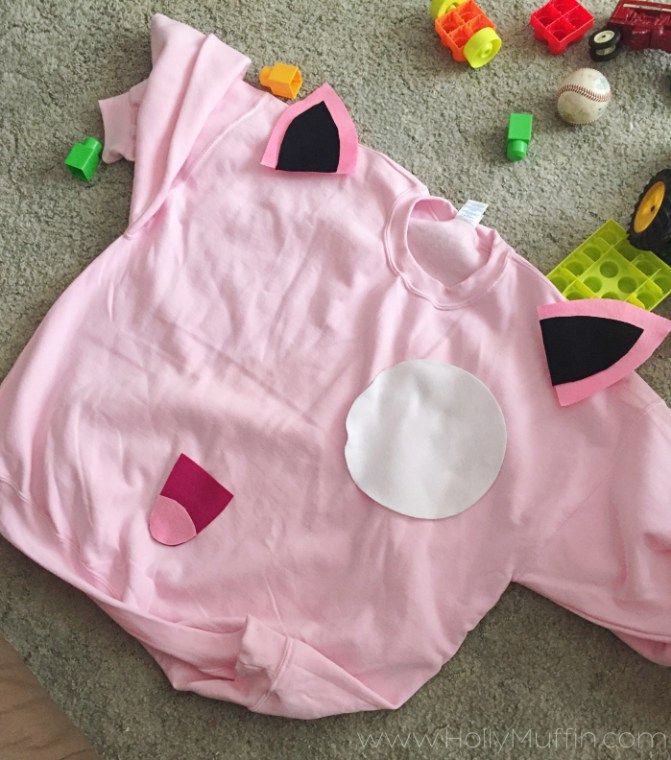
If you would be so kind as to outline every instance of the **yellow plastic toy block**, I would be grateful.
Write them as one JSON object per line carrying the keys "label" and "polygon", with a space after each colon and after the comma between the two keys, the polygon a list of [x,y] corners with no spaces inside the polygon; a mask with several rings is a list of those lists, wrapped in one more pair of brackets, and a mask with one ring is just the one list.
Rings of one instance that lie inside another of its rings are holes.
{"label": "yellow plastic toy block", "polygon": [[434,20],[440,16],[447,13],[466,2],[466,0],[431,0],[429,11],[431,16]]}
{"label": "yellow plastic toy block", "polygon": [[572,300],[587,298],[609,298],[623,300],[650,311],[671,294],[671,267],[653,253],[636,248],[629,242],[626,230],[613,220],[609,220],[563,260],[547,275],[550,280],[567,299]]}
{"label": "yellow plastic toy block", "polygon": [[266,66],[261,69],[259,77],[261,85],[270,89],[272,93],[276,96],[290,99],[294,99],[298,94],[302,85],[302,77],[299,67],[281,62],[273,65],[272,67]]}

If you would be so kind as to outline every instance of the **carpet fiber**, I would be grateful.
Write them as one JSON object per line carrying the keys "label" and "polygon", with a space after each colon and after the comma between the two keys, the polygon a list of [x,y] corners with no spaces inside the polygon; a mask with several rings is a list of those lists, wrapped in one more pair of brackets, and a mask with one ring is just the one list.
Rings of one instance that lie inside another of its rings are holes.
{"label": "carpet fiber", "polygon": [[[540,269],[546,272],[609,217],[626,224],[639,191],[653,173],[671,164],[671,55],[628,51],[602,68],[612,84],[615,99],[600,122],[584,129],[567,127],[555,114],[553,94],[561,77],[574,68],[591,65],[584,41],[559,57],[550,57],[526,25],[535,0],[483,0],[505,43],[499,58],[478,72],[453,62],[434,34],[424,3],[411,0],[292,0],[191,0],[152,3],[141,0],[0,0],[0,190],[0,377],[4,376],[54,300],[88,263],[125,228],[133,168],[125,162],[101,169],[89,185],[71,179],[62,163],[70,145],[87,134],[103,135],[96,99],[126,90],[149,72],[148,16],[157,10],[219,36],[253,58],[248,80],[255,82],[259,67],[281,59],[302,66],[306,94],[328,79],[349,106],[363,142],[385,152],[419,176],[431,190],[460,204],[470,197],[490,203],[485,220]],[[555,757],[667,757],[671,755],[671,672],[644,660],[609,633],[520,588],[511,588],[443,671],[398,711],[336,717],[308,723],[254,715],[238,707],[172,691],[153,660],[88,600],[0,541],[0,630],[21,653],[38,678],[105,758],[178,760],[226,758]],[[527,161],[509,165],[504,155],[506,121],[510,110],[535,113],[535,134]],[[671,403],[671,351],[668,341],[642,369],[643,376]],[[615,0],[585,0],[599,21],[606,19]],[[640,732],[666,732],[666,751],[658,735],[654,751]],[[592,731],[596,739],[560,733]]]}

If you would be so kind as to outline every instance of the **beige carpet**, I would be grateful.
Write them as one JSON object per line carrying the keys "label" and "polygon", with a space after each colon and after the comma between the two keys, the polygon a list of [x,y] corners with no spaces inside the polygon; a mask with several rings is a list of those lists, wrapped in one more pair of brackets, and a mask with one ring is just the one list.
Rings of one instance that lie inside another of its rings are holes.
{"label": "beige carpet", "polygon": [[[671,54],[628,52],[603,67],[616,96],[601,123],[583,130],[567,128],[554,114],[553,93],[562,74],[590,63],[584,42],[558,58],[548,56],[526,25],[535,0],[482,0],[505,41],[499,59],[478,73],[453,62],[434,36],[424,3],[411,0],[328,1],[170,0],[157,4],[140,0],[0,0],[0,377],[5,374],[57,295],[125,226],[133,168],[123,163],[102,169],[89,186],[70,179],[61,162],[73,140],[102,131],[95,99],[125,90],[149,73],[148,16],[155,9],[218,35],[253,57],[252,82],[260,65],[286,59],[303,67],[306,93],[330,80],[350,107],[364,142],[385,152],[417,174],[434,191],[460,204],[469,197],[490,203],[486,221],[545,272],[609,217],[626,223],[639,191],[653,173],[671,164]],[[521,589],[512,587],[439,675],[397,712],[353,715],[303,723],[254,715],[241,708],[172,691],[151,658],[89,601],[0,541],[0,629],[25,658],[34,673],[105,758],[178,760],[226,758],[512,758],[671,758],[671,672],[643,660],[612,635]],[[505,125],[510,110],[531,110],[537,118],[529,159],[513,166],[503,158]],[[671,403],[671,348],[668,341],[642,371],[645,377]],[[597,17],[605,20],[615,0],[584,0]],[[666,751],[657,736],[655,750],[641,732],[666,732]],[[596,734],[575,740],[569,730]]]}

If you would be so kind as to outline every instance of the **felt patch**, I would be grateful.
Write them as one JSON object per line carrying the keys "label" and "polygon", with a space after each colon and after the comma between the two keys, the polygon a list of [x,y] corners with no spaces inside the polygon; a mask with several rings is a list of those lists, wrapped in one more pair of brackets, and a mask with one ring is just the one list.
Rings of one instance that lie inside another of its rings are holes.
{"label": "felt patch", "polygon": [[154,539],[166,545],[177,545],[185,542],[194,537],[210,524],[224,509],[234,496],[206,471],[184,454],[180,454],[159,494],[155,499],[149,519],[149,530]]}
{"label": "felt patch", "polygon": [[586,299],[546,304],[538,307],[542,337],[551,380],[562,406],[573,404],[619,381],[647,360],[671,331],[671,321],[623,301],[608,299]]}
{"label": "felt patch", "polygon": [[274,126],[261,161],[262,165],[282,171],[348,174],[355,170],[358,150],[358,140],[356,128],[344,104],[332,88],[325,83],[303,100],[287,107]]}
{"label": "felt patch", "polygon": [[470,373],[456,366],[425,360],[410,360],[383,370],[353,403],[346,419],[347,437],[345,457],[350,474],[359,488],[379,504],[407,516],[426,519],[437,519],[457,515],[477,503],[496,480],[503,462],[507,438],[505,421],[498,403],[487,387]]}
{"label": "felt patch", "polygon": [[608,368],[629,352],[643,332],[641,328],[615,319],[585,316],[568,316],[566,317],[549,317],[541,320],[541,328],[552,384],[558,385],[583,379]]}

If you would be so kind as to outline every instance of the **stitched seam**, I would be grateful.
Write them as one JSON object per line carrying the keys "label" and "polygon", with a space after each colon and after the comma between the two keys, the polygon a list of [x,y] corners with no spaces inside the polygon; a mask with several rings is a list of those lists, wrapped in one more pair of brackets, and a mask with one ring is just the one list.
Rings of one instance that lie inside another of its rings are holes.
{"label": "stitched seam", "polygon": [[[614,632],[633,636],[651,642],[666,644],[671,643],[671,637],[663,634],[656,634],[627,626],[623,626],[586,612],[580,608],[565,604],[562,600],[558,604],[573,613],[589,621]],[[550,596],[551,601],[556,601]]]}
{"label": "stitched seam", "polygon": [[[127,229],[123,234],[126,239],[132,239],[145,228],[149,221],[155,217],[158,212],[165,204],[175,189],[183,185],[195,172],[200,167],[202,163],[220,141],[228,135],[248,118],[255,114],[256,112],[265,101],[262,97],[258,102],[213,138],[209,144],[203,149],[200,155],[194,162],[187,173],[182,176],[178,182],[174,181],[167,193],[162,204],[139,228],[131,230],[133,226],[134,222],[130,223]],[[142,214],[138,215],[138,220],[145,213],[143,210]]]}
{"label": "stitched seam", "polygon": [[653,423],[658,428],[657,421],[650,416],[650,411],[658,407],[662,407],[668,410],[669,408],[663,398],[661,397],[653,401],[652,401],[643,409],[642,414],[643,417],[648,417]]}
{"label": "stitched seam", "polygon": [[268,688],[249,709],[253,711],[263,705],[275,689],[280,679],[288,667],[289,661],[293,650],[294,640],[287,636],[284,651],[277,666]]}
{"label": "stitched seam", "polygon": [[376,155],[378,157],[385,161],[396,173],[411,181],[413,186],[411,189],[424,189],[428,194],[428,189],[425,184],[409,171],[385,154],[378,150],[369,146],[363,144],[359,142],[358,144],[360,149]]}
{"label": "stitched seam", "polygon": [[0,481],[13,490],[20,500],[34,509],[34,513],[42,522],[47,524],[59,541],[66,544],[72,548],[80,564],[88,570],[93,578],[98,581],[111,598],[118,600],[118,598],[113,590],[103,578],[85,562],[81,556],[79,544],[72,538],[57,531],[52,521],[47,516],[46,510],[25,496],[15,484],[5,475],[0,474]]}
{"label": "stitched seam", "polygon": [[558,96],[566,92],[574,92],[581,95],[590,100],[597,102],[608,102],[611,97],[610,93],[606,94],[600,94],[581,85],[573,84],[566,84],[561,87],[558,93]]}
{"label": "stitched seam", "polygon": [[[48,510],[24,495],[14,484],[8,476],[0,474],[0,482],[3,482],[15,492],[21,500],[35,509],[35,513],[42,522],[46,522],[47,526],[52,530],[59,540],[71,546],[81,564],[90,571],[91,575],[97,579],[109,594],[112,599],[117,602],[121,601],[116,591],[94,570],[81,557],[80,545],[78,541],[70,536],[57,532]],[[144,568],[138,565],[132,558],[128,558],[129,564],[138,569],[144,572]]]}
{"label": "stitched seam", "polygon": [[219,142],[228,135],[242,123],[255,114],[258,109],[267,101],[267,98],[273,98],[270,94],[265,98],[261,97],[258,102],[243,114],[242,114],[233,122],[221,132],[213,138],[211,142],[205,147],[198,158],[194,162],[187,173],[183,177],[183,182],[192,176]]}
{"label": "stitched seam", "polygon": [[[82,559],[78,542],[68,536],[58,532],[44,509],[40,505],[26,497],[7,475],[0,474],[0,483],[4,483],[8,487],[15,492],[19,499],[34,509],[34,514],[51,529],[58,540],[70,546],[79,563],[88,570],[93,578],[97,580],[110,597],[110,601],[135,613],[144,614],[127,603],[123,602],[107,582]],[[84,588],[66,580],[65,582],[83,593],[96,604],[100,606],[101,600],[93,596]],[[145,647],[153,651],[162,651],[152,644],[148,644],[140,637],[132,633],[130,634]],[[39,560],[27,554],[32,561],[46,569],[53,575],[63,580],[57,572],[42,565]],[[195,631],[204,630],[195,626],[180,622],[180,627]],[[221,670],[225,670],[228,666],[222,666],[218,668],[213,668],[211,672],[217,672]],[[122,629],[130,633],[124,625],[117,623]],[[171,621],[158,619],[162,622],[172,625]],[[110,613],[103,607],[106,612],[114,620]]]}
{"label": "stitched seam", "polygon": [[[412,285],[405,272],[399,268],[395,261],[392,253],[391,232],[392,219],[398,206],[407,195],[417,191],[417,188],[409,188],[396,196],[388,215],[383,232],[383,244],[386,260],[393,273],[398,276],[407,291],[427,301],[438,311],[454,311],[462,309],[476,302],[498,284],[506,270],[507,264],[513,249],[498,233],[494,245],[502,244],[506,249],[499,270],[490,282],[484,287],[462,301],[446,303],[439,303],[435,299]],[[431,203],[432,197],[428,194],[418,200],[428,200],[431,214],[440,221]]]}

